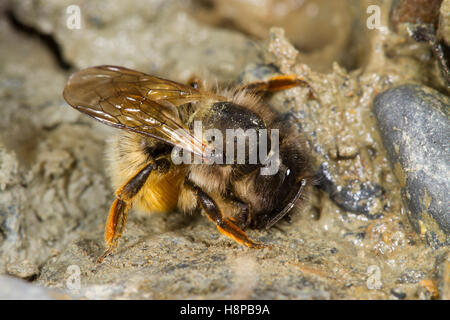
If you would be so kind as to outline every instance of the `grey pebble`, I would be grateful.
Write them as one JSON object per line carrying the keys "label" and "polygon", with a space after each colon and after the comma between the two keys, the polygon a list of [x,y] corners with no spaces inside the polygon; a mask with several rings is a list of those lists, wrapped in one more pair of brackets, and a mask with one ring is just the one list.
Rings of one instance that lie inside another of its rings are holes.
{"label": "grey pebble", "polygon": [[320,166],[317,175],[320,182],[319,187],[328,193],[333,201],[335,203],[344,210],[357,214],[362,214],[371,219],[377,219],[382,217],[382,214],[376,213],[371,213],[371,207],[374,201],[382,196],[384,192],[383,188],[377,184],[369,181],[363,182],[356,179],[349,181],[346,185],[340,186],[329,170],[329,166],[327,162],[323,162]]}
{"label": "grey pebble", "polygon": [[450,122],[449,118],[450,108],[450,99],[435,90],[423,86],[413,85],[403,85],[379,94],[374,100],[374,110],[376,115],[381,136],[393,169],[402,189],[402,198],[408,210],[408,217],[416,231],[426,236],[428,244],[435,248],[449,243],[450,227],[450,205],[449,201],[450,187]]}

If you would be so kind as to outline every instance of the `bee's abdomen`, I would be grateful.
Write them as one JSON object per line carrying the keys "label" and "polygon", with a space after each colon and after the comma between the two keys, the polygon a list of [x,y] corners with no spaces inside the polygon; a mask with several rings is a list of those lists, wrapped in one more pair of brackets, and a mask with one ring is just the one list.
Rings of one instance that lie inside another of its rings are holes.
{"label": "bee's abdomen", "polygon": [[180,168],[176,168],[164,174],[158,174],[156,171],[152,173],[136,197],[134,204],[136,209],[140,211],[152,213],[155,212],[169,212],[175,210],[177,206],[181,183],[184,181],[185,172]]}
{"label": "bee's abdomen", "polygon": [[[133,133],[122,132],[110,140],[107,147],[108,169],[108,175],[110,176],[112,187],[116,190],[121,187],[150,161],[169,153],[171,148],[167,148],[156,141],[151,141]],[[184,179],[186,170],[184,166],[179,166],[171,165],[171,167],[163,173],[156,171],[152,172],[134,199],[133,205],[138,211],[149,212],[167,212],[176,209],[181,184]],[[155,146],[154,150],[151,146]]]}

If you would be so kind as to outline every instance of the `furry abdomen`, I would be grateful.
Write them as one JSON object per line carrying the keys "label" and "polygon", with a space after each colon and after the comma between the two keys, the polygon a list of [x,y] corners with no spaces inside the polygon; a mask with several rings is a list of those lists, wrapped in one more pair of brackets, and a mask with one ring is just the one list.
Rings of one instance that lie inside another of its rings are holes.
{"label": "furry abdomen", "polygon": [[[134,175],[146,165],[151,158],[146,150],[161,143],[155,140],[142,137],[136,134],[125,132],[120,133],[108,141],[107,149],[108,171],[114,190],[117,190],[130,180]],[[135,197],[133,201],[133,207],[139,211],[151,213],[156,212],[169,212],[176,209],[181,185],[183,183],[186,172],[185,167],[172,165],[170,169],[164,173],[153,171],[141,189]]]}

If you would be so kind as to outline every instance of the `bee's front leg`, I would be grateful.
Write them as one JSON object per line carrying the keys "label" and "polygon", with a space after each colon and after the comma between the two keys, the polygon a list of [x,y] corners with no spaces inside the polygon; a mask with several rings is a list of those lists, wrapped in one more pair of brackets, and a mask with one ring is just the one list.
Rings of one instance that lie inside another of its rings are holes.
{"label": "bee's front leg", "polygon": [[240,211],[236,218],[231,218],[231,220],[235,222],[241,229],[243,229],[247,228],[250,224],[250,206],[234,195],[235,194],[230,191],[232,190],[228,190],[226,195],[224,198],[227,200],[232,202],[235,206],[239,207]]}
{"label": "bee's front leg", "polygon": [[203,210],[211,221],[215,223],[219,231],[223,234],[231,238],[240,243],[252,248],[261,248],[265,245],[255,242],[247,237],[244,231],[239,228],[232,220],[223,216],[214,200],[199,187],[189,180],[185,180],[185,185],[193,191],[197,198]]}
{"label": "bee's front leg", "polygon": [[309,99],[317,99],[317,96],[313,89],[307,81],[298,77],[295,75],[279,75],[270,78],[265,81],[257,81],[242,85],[240,88],[241,89],[254,92],[258,94],[263,94],[267,92],[271,93],[288,89],[299,86],[309,88]]}
{"label": "bee's front leg", "polygon": [[98,264],[102,262],[104,258],[111,254],[113,250],[117,247],[118,241],[122,234],[126,221],[128,214],[128,212],[131,207],[131,201],[124,201],[116,198],[111,206],[106,224],[105,231],[105,240],[107,248],[105,251],[97,260]]}
{"label": "bee's front leg", "polygon": [[105,257],[111,254],[114,249],[116,248],[125,226],[129,210],[131,209],[133,199],[145,183],[150,174],[158,165],[154,162],[150,162],[141,169],[121,187],[115,192],[116,198],[111,207],[106,224],[105,233],[105,239],[107,247],[106,251],[98,258],[97,262],[101,263]]}

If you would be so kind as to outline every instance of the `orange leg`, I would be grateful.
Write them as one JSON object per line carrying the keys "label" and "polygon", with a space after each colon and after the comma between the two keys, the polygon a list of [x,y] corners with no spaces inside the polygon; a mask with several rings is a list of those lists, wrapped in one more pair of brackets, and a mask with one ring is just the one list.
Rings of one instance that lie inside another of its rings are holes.
{"label": "orange leg", "polygon": [[148,164],[140,170],[120,188],[115,192],[116,198],[112,204],[106,224],[105,233],[105,240],[107,248],[105,252],[98,258],[97,262],[101,263],[105,257],[111,254],[118,244],[119,239],[122,235],[126,222],[128,213],[132,206],[132,202],[134,198],[146,181],[148,177],[155,167],[153,162]]}
{"label": "orange leg", "polygon": [[108,218],[106,223],[105,234],[105,240],[107,248],[105,251],[97,260],[98,264],[102,262],[104,258],[111,254],[118,244],[118,241],[122,235],[126,223],[128,212],[131,207],[131,201],[126,202],[116,198],[113,203],[109,212]]}
{"label": "orange leg", "polygon": [[267,92],[271,93],[288,89],[298,86],[307,87],[309,90],[309,99],[317,99],[317,95],[315,93],[313,89],[308,82],[300,78],[295,75],[279,75],[271,78],[266,81],[254,82],[246,84],[241,87],[242,89],[252,91],[258,93],[263,93]]}
{"label": "orange leg", "polygon": [[231,238],[240,243],[252,248],[263,248],[265,245],[255,242],[247,237],[244,231],[239,228],[232,219],[226,218],[221,213],[213,199],[206,194],[202,189],[189,180],[186,180],[185,183],[195,194],[209,220],[215,223],[219,231],[223,234]]}

